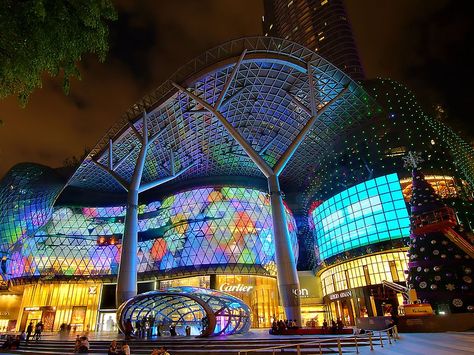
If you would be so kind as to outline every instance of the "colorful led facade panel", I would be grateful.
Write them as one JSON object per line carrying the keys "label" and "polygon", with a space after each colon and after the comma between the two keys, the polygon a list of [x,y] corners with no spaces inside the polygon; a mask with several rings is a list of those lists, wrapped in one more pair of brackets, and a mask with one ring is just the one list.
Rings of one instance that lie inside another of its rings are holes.
{"label": "colorful led facade panel", "polygon": [[376,178],[354,186],[328,199],[310,212],[310,217],[314,227],[315,242],[319,250],[320,259],[323,260],[343,252],[363,246],[384,241],[396,239],[409,236],[409,218],[408,213],[397,174],[395,173]]}
{"label": "colorful led facade panel", "polygon": [[[270,202],[266,193],[254,189],[235,187],[204,187],[178,193],[152,203],[139,207],[139,241],[138,245],[139,273],[150,272],[170,272],[201,268],[205,266],[216,265],[226,268],[233,265],[256,266],[260,271],[270,275],[275,275],[274,250]],[[22,250],[11,264],[12,277],[42,276],[94,276],[113,275],[117,273],[120,260],[121,239],[123,234],[125,210],[124,206],[109,207],[57,207],[48,223],[31,238],[25,240]],[[295,221],[287,208],[288,226],[293,243],[293,250],[297,258],[298,252]]]}
{"label": "colorful led facade panel", "polygon": [[24,244],[30,236],[34,235],[39,229],[47,223],[53,211],[53,203],[64,186],[64,182],[61,181],[51,168],[37,164],[29,163],[21,163],[12,168],[2,180],[0,186],[0,281],[9,279],[11,275],[9,270],[12,265],[12,260],[27,264],[27,259],[23,258],[21,253]]}

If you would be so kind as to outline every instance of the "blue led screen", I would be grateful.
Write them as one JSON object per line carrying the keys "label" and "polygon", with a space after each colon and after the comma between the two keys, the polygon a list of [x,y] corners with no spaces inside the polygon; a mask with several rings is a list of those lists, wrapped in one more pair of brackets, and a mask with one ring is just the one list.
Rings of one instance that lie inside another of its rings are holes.
{"label": "blue led screen", "polygon": [[408,211],[403,196],[398,175],[394,173],[376,178],[354,186],[326,200],[310,213],[310,217],[314,225],[315,242],[319,250],[319,258],[323,260],[340,253],[362,246],[409,236],[410,232]]}

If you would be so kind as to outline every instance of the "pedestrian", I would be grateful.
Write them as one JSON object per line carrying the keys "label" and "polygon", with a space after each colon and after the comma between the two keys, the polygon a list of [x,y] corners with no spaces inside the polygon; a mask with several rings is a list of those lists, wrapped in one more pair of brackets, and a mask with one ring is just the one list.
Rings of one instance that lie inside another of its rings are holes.
{"label": "pedestrian", "polygon": [[278,334],[278,324],[276,320],[273,320],[271,331],[271,334]]}
{"label": "pedestrian", "polygon": [[80,353],[88,353],[90,345],[87,337],[86,336],[82,336],[81,338],[80,336],[80,343],[78,351]]}
{"label": "pedestrian", "polygon": [[74,349],[74,353],[78,353],[79,351],[79,349],[81,344],[81,340],[79,335],[77,335],[75,341]]}
{"label": "pedestrian", "polygon": [[116,340],[113,340],[109,346],[108,353],[108,355],[117,355],[118,353],[118,348]]}
{"label": "pedestrian", "polygon": [[141,324],[140,320],[137,319],[135,322],[135,334],[137,337],[141,337]]}
{"label": "pedestrian", "polygon": [[171,324],[169,330],[170,330],[170,334],[171,336],[175,336],[177,335],[176,328],[175,324]]}
{"label": "pedestrian", "polygon": [[33,331],[33,324],[30,320],[30,322],[27,328],[26,333],[27,334],[26,339],[27,344],[29,340],[29,338],[30,338]]}
{"label": "pedestrian", "polygon": [[125,339],[128,340],[130,339],[133,332],[133,326],[131,320],[132,319],[127,319],[125,323],[125,330],[124,328],[125,335]]}
{"label": "pedestrian", "polygon": [[145,338],[147,334],[147,330],[148,322],[147,318],[144,316],[141,321],[141,336],[139,337]]}
{"label": "pedestrian", "polygon": [[152,337],[153,335],[153,329],[155,325],[155,317],[153,316],[149,316],[148,321],[149,328],[148,329],[148,337]]}
{"label": "pedestrian", "polygon": [[36,324],[35,329],[34,338],[37,342],[38,341],[41,339],[41,335],[43,327],[42,322],[40,321]]}
{"label": "pedestrian", "polygon": [[123,355],[131,355],[130,348],[127,342],[124,342],[122,346],[122,349],[120,353],[118,354]]}

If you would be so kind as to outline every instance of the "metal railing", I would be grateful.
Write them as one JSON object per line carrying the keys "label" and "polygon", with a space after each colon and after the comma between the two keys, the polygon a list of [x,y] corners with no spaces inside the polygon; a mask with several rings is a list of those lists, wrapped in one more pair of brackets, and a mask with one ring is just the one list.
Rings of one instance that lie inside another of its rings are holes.
{"label": "metal railing", "polygon": [[380,347],[384,347],[384,336],[386,335],[386,340],[390,345],[400,339],[397,326],[395,325],[382,330],[369,330],[367,334],[361,335],[356,334],[352,336],[346,337],[331,338],[305,342],[268,347],[250,349],[238,351],[237,355],[248,355],[252,353],[263,351],[272,351],[272,355],[276,355],[277,351],[283,352],[287,349],[292,349],[296,348],[297,355],[301,355],[302,347],[307,347],[311,345],[315,345],[315,347],[319,349],[319,354],[323,355],[323,349],[328,349],[333,350],[334,345],[328,346],[328,343],[337,343],[337,353],[341,355],[343,343],[347,344],[347,340],[351,340],[357,354],[359,353],[359,348],[361,342],[368,343],[370,350],[374,350],[374,346],[380,345]]}

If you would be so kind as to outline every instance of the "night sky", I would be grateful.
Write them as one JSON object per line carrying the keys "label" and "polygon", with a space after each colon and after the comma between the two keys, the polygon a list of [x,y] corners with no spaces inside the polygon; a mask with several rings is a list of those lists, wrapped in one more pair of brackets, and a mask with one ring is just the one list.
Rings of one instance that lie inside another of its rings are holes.
{"label": "night sky", "polygon": [[[72,82],[71,94],[67,97],[63,94],[60,80],[45,79],[43,87],[32,95],[26,108],[20,108],[15,97],[0,101],[0,120],[4,122],[0,127],[0,177],[16,163],[28,161],[59,167],[67,157],[82,155],[86,147],[91,148],[117,119],[136,101],[156,87],[178,68],[207,49],[231,39],[262,34],[261,21],[264,3],[260,0],[218,0],[126,1],[115,1],[120,19],[111,25],[111,50],[105,63],[98,63],[94,56],[86,56],[81,64],[82,80]],[[367,78],[387,77],[400,81],[413,90],[428,112],[438,102],[447,109],[447,121],[468,140],[474,136],[474,128],[469,101],[473,99],[473,30],[468,1],[427,0],[347,0],[346,5]]]}

